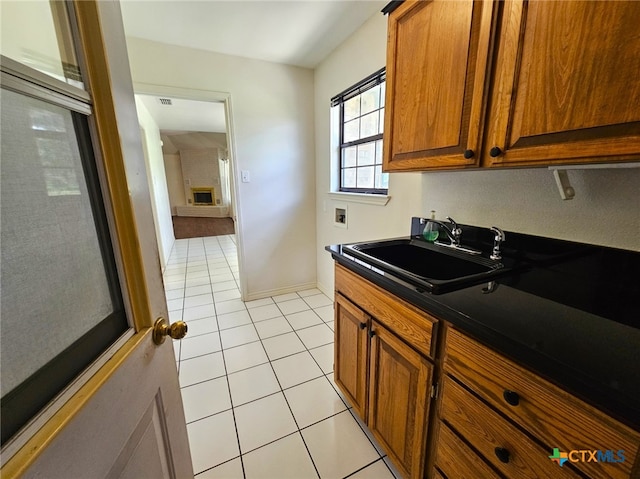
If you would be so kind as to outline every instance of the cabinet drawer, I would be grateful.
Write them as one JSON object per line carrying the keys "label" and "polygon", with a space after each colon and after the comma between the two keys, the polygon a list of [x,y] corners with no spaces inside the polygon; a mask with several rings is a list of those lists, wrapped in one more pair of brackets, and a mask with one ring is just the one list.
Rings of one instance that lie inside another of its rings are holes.
{"label": "cabinet drawer", "polygon": [[565,466],[561,467],[549,459],[550,452],[535,443],[522,432],[449,377],[445,376],[441,412],[441,419],[449,424],[492,464],[506,476],[513,479],[552,477],[556,479],[579,479],[578,474]]}
{"label": "cabinet drawer", "polygon": [[436,342],[433,340],[434,328],[438,320],[406,302],[392,296],[386,291],[345,268],[337,263],[335,271],[335,289],[344,296],[357,305],[421,353],[429,357],[433,357]]}
{"label": "cabinet drawer", "polygon": [[[437,444],[435,463],[436,467],[448,478],[457,479],[500,479],[500,476],[496,473],[460,439],[451,431],[447,425],[441,423]],[[434,478],[440,478],[442,477],[437,470],[434,473]]]}
{"label": "cabinet drawer", "polygon": [[616,463],[574,462],[574,466],[592,478],[626,479],[638,472],[638,450],[640,443],[640,434],[614,420],[605,414],[473,340],[453,328],[448,328],[446,342],[445,371],[453,375],[493,406],[540,440],[549,448],[550,455],[555,447],[564,452],[575,450],[587,451],[602,450],[624,451],[625,461]]}

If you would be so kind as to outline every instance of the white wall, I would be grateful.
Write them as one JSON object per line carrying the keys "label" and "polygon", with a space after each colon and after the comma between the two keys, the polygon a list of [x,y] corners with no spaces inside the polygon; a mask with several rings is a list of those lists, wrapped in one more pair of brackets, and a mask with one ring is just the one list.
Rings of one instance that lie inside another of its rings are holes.
{"label": "white wall", "polygon": [[179,154],[163,154],[166,177],[172,216],[178,215],[177,214],[176,206],[186,206],[185,196],[185,192],[182,175],[181,159]]}
{"label": "white wall", "polygon": [[138,83],[207,91],[230,92],[232,99],[233,128],[235,135],[235,158],[238,170],[250,170],[251,183],[238,183],[239,198],[236,204],[242,243],[239,247],[240,259],[245,277],[244,299],[252,299],[307,286],[314,286],[316,282],[314,187],[313,74],[311,70],[164,44],[129,37],[128,47],[133,79]]}
{"label": "white wall", "polygon": [[[316,191],[317,239],[317,277],[318,287],[331,296],[334,288],[333,261],[329,253],[324,250],[325,245],[407,235],[410,228],[410,218],[421,213],[421,175],[417,173],[396,173],[390,175],[389,192],[391,199],[386,206],[377,206],[332,199],[328,194],[331,187],[331,169],[337,162],[337,150],[332,154],[330,143],[330,98],[384,66],[386,62],[387,17],[377,12],[364,25],[325,59],[315,71]],[[333,225],[335,205],[346,205],[348,209],[348,230]]]}
{"label": "white wall", "polygon": [[142,129],[142,141],[145,154],[150,193],[152,198],[152,208],[162,271],[164,270],[175,241],[173,229],[164,160],[162,151],[159,127],[142,101],[136,96],[136,109],[138,113],[139,124]]}
{"label": "white wall", "polygon": [[640,251],[640,169],[572,170],[568,174],[577,196],[571,200],[561,200],[551,170],[533,169],[423,173],[423,215],[434,209],[440,219],[448,215],[462,223],[488,227],[494,225],[511,231]]}

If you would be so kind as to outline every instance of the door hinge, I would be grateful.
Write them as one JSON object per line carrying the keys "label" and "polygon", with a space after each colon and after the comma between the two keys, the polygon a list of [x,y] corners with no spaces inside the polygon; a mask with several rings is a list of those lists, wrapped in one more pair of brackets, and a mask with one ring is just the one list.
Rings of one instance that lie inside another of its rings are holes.
{"label": "door hinge", "polygon": [[431,385],[430,396],[432,399],[436,399],[437,398],[438,390],[438,385],[436,384]]}

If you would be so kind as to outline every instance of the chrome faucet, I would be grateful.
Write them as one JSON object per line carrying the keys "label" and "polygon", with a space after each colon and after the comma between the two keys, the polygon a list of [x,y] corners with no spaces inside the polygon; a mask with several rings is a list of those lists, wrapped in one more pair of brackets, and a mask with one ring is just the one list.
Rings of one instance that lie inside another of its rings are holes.
{"label": "chrome faucet", "polygon": [[494,260],[498,260],[502,259],[500,248],[502,242],[505,241],[505,233],[499,228],[493,226],[489,229],[495,233],[494,240],[494,244],[492,252],[490,259]]}
{"label": "chrome faucet", "polygon": [[459,247],[460,245],[460,241],[462,230],[455,221],[451,217],[447,216],[446,218],[452,225],[452,230],[443,225],[453,245]]}
{"label": "chrome faucet", "polygon": [[423,222],[431,222],[439,225],[440,227],[445,233],[450,241],[449,244],[439,241],[434,242],[437,245],[452,248],[456,250],[472,254],[481,254],[481,251],[473,248],[462,246],[460,240],[461,240],[462,230],[455,221],[451,217],[447,216],[446,219],[451,223],[451,227],[441,221],[432,219],[427,219]]}

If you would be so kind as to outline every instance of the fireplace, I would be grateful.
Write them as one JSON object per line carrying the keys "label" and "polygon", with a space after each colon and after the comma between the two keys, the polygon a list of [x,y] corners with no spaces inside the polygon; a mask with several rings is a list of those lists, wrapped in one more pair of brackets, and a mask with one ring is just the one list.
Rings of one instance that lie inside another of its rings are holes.
{"label": "fireplace", "polygon": [[193,205],[199,206],[200,205],[214,205],[214,199],[215,197],[214,192],[214,188],[210,187],[206,187],[204,188],[191,188]]}

